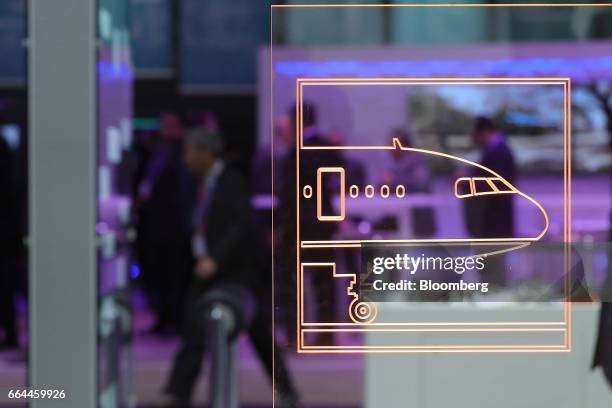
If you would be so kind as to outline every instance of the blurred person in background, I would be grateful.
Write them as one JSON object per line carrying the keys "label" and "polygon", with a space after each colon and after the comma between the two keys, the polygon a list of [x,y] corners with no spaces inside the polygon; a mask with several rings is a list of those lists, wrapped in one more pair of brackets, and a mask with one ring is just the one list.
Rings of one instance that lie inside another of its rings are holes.
{"label": "blurred person in background", "polygon": [[[276,118],[273,124],[273,143],[266,145],[259,150],[254,162],[251,185],[253,194],[251,204],[253,212],[254,239],[254,251],[256,255],[256,268],[257,274],[252,286],[258,296],[259,306],[256,318],[249,331],[250,336],[267,336],[268,343],[273,330],[272,317],[272,248],[274,243],[272,225],[272,208],[278,208],[278,201],[273,195],[272,176],[278,181],[280,169],[279,164],[283,163],[293,146],[292,141],[291,122],[289,118],[283,115]],[[279,337],[275,337],[273,345],[267,344],[265,338],[253,339],[253,344],[259,349],[258,353],[267,370],[271,373],[272,367],[267,365],[270,359],[273,346],[275,355],[276,385],[280,398],[285,400],[279,403],[281,407],[287,407],[294,406],[297,400],[296,393],[284,361],[284,352],[278,345]],[[291,294],[294,288],[284,280],[288,276],[277,269],[275,293],[277,304],[288,304],[291,300]],[[283,326],[285,308],[277,308],[278,323]],[[275,188],[278,184],[274,180]],[[274,190],[275,196],[279,192]]]}
{"label": "blurred person in background", "polygon": [[[18,273],[17,260],[20,248],[19,217],[17,205],[17,194],[15,182],[13,161],[14,157],[6,140],[0,136],[0,327],[4,333],[0,343],[0,350],[18,348],[17,313],[15,303],[15,297],[17,290]],[[0,131],[5,123],[0,117]]]}
{"label": "blurred person in background", "polygon": [[[251,173],[251,190],[253,197],[251,201],[256,225],[267,255],[271,255],[272,251],[272,216],[271,211],[277,204],[277,200],[272,196],[273,190],[273,165],[272,154],[274,154],[274,163],[276,167],[274,174],[275,179],[279,179],[279,163],[282,163],[286,156],[291,145],[290,137],[290,123],[289,118],[284,115],[275,119],[274,124],[274,140],[273,147],[271,143],[265,145],[257,152]],[[271,265],[271,258],[270,261],[267,266]]]}
{"label": "blurred person in background", "polygon": [[[287,282],[291,298],[290,304],[295,305],[297,301],[295,297],[296,221],[296,160],[295,141],[298,128],[295,119],[296,106],[292,105],[287,114],[291,118],[292,148],[281,166],[279,177],[279,209],[275,221],[278,229],[279,245],[278,252],[283,258],[278,260],[282,265],[280,273],[285,274],[283,280]],[[314,290],[316,309],[316,319],[323,322],[335,322],[335,288],[326,274],[313,274],[312,286]],[[300,182],[304,185],[317,186],[317,170],[321,167],[337,166],[340,160],[336,150],[324,150],[306,160],[300,160]],[[317,129],[317,111],[312,103],[305,100],[302,104],[303,145],[308,146],[330,146],[329,139]],[[331,240],[336,231],[336,223],[316,223],[309,219],[300,219],[300,235],[302,240]],[[331,213],[333,209],[332,201],[333,190],[327,177],[321,187],[321,206],[324,213]],[[285,318],[285,325],[289,342],[295,343],[295,307],[288,307]],[[334,259],[334,250],[329,248],[321,248],[309,255],[308,262],[328,262]],[[317,200],[303,200],[299,209],[306,214],[316,214]],[[334,345],[335,341],[332,331],[319,335],[316,343],[320,345]]]}
{"label": "blurred person in background", "polygon": [[[474,197],[463,199],[466,221],[466,226],[472,238],[510,238],[515,236],[513,194],[499,194]],[[514,157],[506,141],[506,137],[488,117],[480,116],[475,119],[472,137],[475,144],[481,148],[480,164],[495,172],[513,185],[516,180],[516,169]],[[484,271],[491,286],[503,286],[505,282],[505,264],[503,255],[497,255],[490,258]],[[489,177],[490,173],[475,168],[468,177]]]}
{"label": "blurred person in background", "polygon": [[131,192],[136,217],[138,216],[138,212],[141,202],[139,190],[142,184],[149,174],[147,174],[151,156],[155,147],[155,143],[157,135],[152,129],[140,132],[135,132],[132,153],[132,160],[133,165],[132,169]]}
{"label": "blurred person in background", "polygon": [[[361,161],[350,156],[341,151],[340,156],[342,166],[345,170],[346,184],[348,186],[355,185],[359,187],[360,191],[365,187],[367,180],[367,173],[366,166]],[[329,143],[333,146],[345,146],[345,135],[341,130],[337,129],[329,132]]]}
{"label": "blurred person in background", "polygon": [[200,127],[208,129],[214,131],[219,132],[219,126],[217,117],[214,112],[204,109],[192,109],[186,114],[187,122],[189,127]]}
{"label": "blurred person in background", "polygon": [[[391,162],[389,167],[383,174],[381,181],[381,185],[389,185],[393,190],[397,185],[402,185],[407,193],[430,193],[432,183],[431,172],[423,154],[406,152],[399,149],[393,149],[388,152],[391,156]],[[430,237],[435,234],[435,221],[433,208],[426,206],[413,206],[411,209],[411,214],[413,233],[414,237],[423,238]],[[389,145],[393,145],[396,138],[404,148],[410,148],[414,147],[412,134],[403,128],[394,128],[389,135]]]}
{"label": "blurred person in background", "polygon": [[[279,218],[280,214],[289,217],[288,213],[280,210],[281,185],[285,180],[283,173],[286,169],[287,162],[289,156],[293,157],[292,151],[295,147],[293,140],[292,123],[288,115],[282,115],[275,118],[273,124],[273,140],[259,151],[254,164],[252,185],[255,199],[253,203],[257,224],[262,230],[266,246],[265,252],[271,256],[273,244],[290,252],[278,252],[274,261],[276,285],[275,290],[276,304],[291,304],[295,299],[294,295],[295,279],[289,271],[293,271],[295,251],[290,249],[283,241],[291,233],[284,227],[285,219]],[[276,308],[277,327],[283,329],[277,332],[282,338],[281,342],[290,342],[293,337],[292,331],[294,327],[291,321],[295,316],[291,308]],[[276,210],[273,230],[271,210]],[[272,201],[267,203],[264,197],[268,197]],[[274,260],[269,258],[269,266]],[[272,195],[274,186],[274,197]]]}
{"label": "blurred person in background", "polygon": [[[346,154],[345,151],[339,151],[341,163],[341,167],[345,169],[345,183],[347,189],[354,185],[358,187],[359,191],[363,191],[367,182],[367,172],[366,167],[363,162]],[[370,237],[369,232],[360,231],[360,224],[364,222],[362,216],[348,215],[345,220],[339,223],[339,230],[337,234],[338,239],[345,240],[352,240],[365,239]],[[355,252],[348,248],[338,248],[336,251],[338,257],[343,259],[345,268],[347,273],[359,273],[359,267],[360,257]],[[341,147],[346,145],[346,140],[345,135],[341,130],[337,129],[329,132],[329,141],[331,145]],[[339,186],[333,184],[332,191],[339,191]],[[333,179],[332,181],[338,182],[338,180]]]}
{"label": "blurred person in background", "polygon": [[[273,128],[273,134],[274,140],[269,140],[268,143],[260,148],[257,153],[254,161],[252,183],[252,189],[254,194],[259,196],[272,194],[272,175],[273,177],[272,165],[273,161],[276,165],[274,178],[279,179],[279,164],[285,160],[293,145],[292,141],[291,122],[288,116],[283,115],[274,119]],[[274,155],[274,159],[272,160],[272,155]]]}
{"label": "blurred person in background", "polygon": [[[422,154],[414,154],[405,152],[399,149],[394,149],[389,151],[392,159],[390,165],[383,175],[380,183],[392,186],[403,185],[407,192],[417,193],[430,192],[431,188],[431,174]],[[395,128],[390,133],[389,138],[389,142],[393,147],[393,140],[398,139],[402,147],[406,148],[410,148],[414,147],[412,135],[406,130],[402,128]]]}
{"label": "blurred person in background", "polygon": [[292,131],[292,124],[291,120],[288,116],[284,115],[277,118],[274,123],[274,152],[275,158],[284,158],[291,153],[291,149],[294,147],[293,140],[294,135]]}
{"label": "blurred person in background", "polygon": [[[467,207],[468,203],[474,203],[473,212],[469,211],[473,208],[467,208],[467,225],[472,238],[514,237],[514,226],[513,195],[508,194],[485,197],[479,197],[465,201]],[[516,178],[516,169],[514,157],[506,141],[505,135],[498,129],[490,118],[483,116],[476,118],[472,135],[474,143],[481,148],[481,156],[479,163],[500,175],[506,180],[513,184]],[[486,176],[491,175],[475,168],[469,177]]]}
{"label": "blurred person in background", "polygon": [[[175,358],[165,390],[167,407],[186,407],[192,396],[194,386],[200,371],[206,349],[205,338],[196,302],[209,290],[231,284],[251,289],[258,297],[258,306],[253,321],[247,330],[250,339],[270,378],[273,376],[272,333],[269,299],[262,292],[270,287],[269,272],[262,275],[262,268],[256,257],[258,251],[257,241],[252,230],[248,191],[241,175],[227,165],[222,158],[223,144],[221,137],[216,131],[196,127],[186,134],[185,162],[196,179],[196,184],[194,204],[190,212],[192,221],[191,242],[192,277],[187,297],[186,318],[181,347]],[[277,391],[285,407],[294,407],[297,403],[297,395],[289,377],[280,351],[277,347],[275,361]]]}
{"label": "blurred person in background", "polygon": [[176,112],[164,112],[160,119],[159,140],[154,144],[143,178],[138,187],[139,223],[138,227],[139,245],[139,256],[142,269],[143,279],[156,320],[152,329],[153,334],[164,335],[175,334],[180,327],[182,319],[182,309],[189,273],[190,223],[189,215],[190,177],[182,159],[183,151],[183,121]]}

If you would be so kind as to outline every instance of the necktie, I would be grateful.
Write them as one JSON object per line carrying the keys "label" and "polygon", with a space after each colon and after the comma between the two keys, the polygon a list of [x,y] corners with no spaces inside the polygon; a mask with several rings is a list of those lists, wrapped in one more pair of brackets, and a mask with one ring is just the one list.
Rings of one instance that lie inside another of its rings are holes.
{"label": "necktie", "polygon": [[208,256],[208,248],[206,242],[206,215],[209,202],[209,187],[206,182],[206,180],[203,180],[200,186],[197,199],[192,218],[193,231],[192,242],[192,250],[193,254],[196,258]]}

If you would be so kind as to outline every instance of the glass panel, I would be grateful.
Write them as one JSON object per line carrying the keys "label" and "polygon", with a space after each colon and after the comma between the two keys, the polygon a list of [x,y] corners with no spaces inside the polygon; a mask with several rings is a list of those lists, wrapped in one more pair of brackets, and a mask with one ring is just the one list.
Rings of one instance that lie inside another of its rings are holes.
{"label": "glass panel", "polygon": [[[262,75],[259,143],[273,148],[274,217],[274,341],[285,345],[289,352],[277,352],[277,364],[290,361],[292,376],[305,404],[375,407],[405,405],[408,398],[425,407],[485,405],[484,400],[463,391],[473,386],[456,379],[477,376],[498,396],[510,382],[529,392],[512,398],[512,405],[534,403],[544,391],[559,403],[583,404],[587,398],[506,376],[503,387],[484,373],[505,364],[502,352],[568,350],[570,303],[561,300],[529,304],[523,295],[551,279],[536,272],[538,263],[515,245],[546,241],[564,248],[571,236],[607,241],[610,196],[609,185],[611,128],[610,99],[612,40],[604,27],[612,7],[547,7],[402,4],[380,6],[274,7],[272,11],[272,51],[259,61]],[[440,270],[413,273],[400,262],[411,257],[456,259],[458,254],[465,258],[486,255],[484,271],[449,276]],[[304,197],[303,187],[315,185],[319,168],[344,168],[348,188],[341,197],[332,182]],[[408,281],[420,285],[420,281],[488,283],[489,291],[448,289],[435,292],[428,283],[413,293]],[[373,298],[361,286],[380,284],[395,288]],[[324,208],[345,214],[342,220],[317,218],[318,208]],[[374,29],[365,25],[353,35],[343,22],[372,20]],[[592,304],[578,310],[583,323],[596,316],[597,307]],[[569,225],[570,165],[573,171],[574,217]],[[382,185],[393,188],[404,185],[406,196],[380,194]],[[564,254],[546,264],[566,274]],[[518,353],[519,366],[533,373],[529,354]],[[457,391],[450,397],[435,391],[442,380]],[[458,178],[457,193],[471,194],[470,181],[474,182],[476,195],[458,199],[453,192]],[[593,340],[594,327],[587,338],[573,332],[576,343]],[[289,384],[284,370],[276,374],[276,384]],[[554,379],[571,384],[568,376],[554,374]],[[481,306],[488,300],[497,299],[496,306]],[[383,27],[381,37],[375,36],[380,20]],[[432,354],[452,353],[448,360]],[[490,194],[496,190],[517,194]],[[322,27],[312,34],[306,28]],[[582,359],[588,365],[591,354]]]}

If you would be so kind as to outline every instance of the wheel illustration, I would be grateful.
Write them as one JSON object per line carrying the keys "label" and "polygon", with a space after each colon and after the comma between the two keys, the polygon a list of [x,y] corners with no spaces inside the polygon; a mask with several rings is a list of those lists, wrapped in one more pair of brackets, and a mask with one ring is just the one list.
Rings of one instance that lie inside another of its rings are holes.
{"label": "wheel illustration", "polygon": [[360,300],[356,299],[349,305],[349,314],[352,320],[356,323],[365,324],[370,323],[376,319],[377,313],[377,307],[375,303],[359,301]]}

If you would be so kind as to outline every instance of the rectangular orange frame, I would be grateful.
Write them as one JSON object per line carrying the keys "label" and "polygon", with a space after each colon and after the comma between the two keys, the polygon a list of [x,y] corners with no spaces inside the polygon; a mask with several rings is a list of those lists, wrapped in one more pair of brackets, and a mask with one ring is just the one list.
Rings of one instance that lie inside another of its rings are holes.
{"label": "rectangular orange frame", "polygon": [[[424,332],[441,330],[435,326],[443,327],[447,331],[464,332],[475,331],[468,326],[496,326],[496,328],[477,328],[482,332],[500,332],[499,326],[513,326],[503,331],[529,332],[546,331],[564,331],[564,345],[477,345],[391,346],[387,347],[377,346],[304,346],[304,333],[322,331],[344,332],[359,331],[394,331],[388,329],[376,328],[371,326],[391,326],[395,327],[422,326],[422,323],[373,323],[367,328],[350,329],[337,327],[356,326],[352,323],[303,323],[303,289],[300,256],[299,218],[296,218],[297,229],[296,258],[297,278],[297,351],[301,353],[353,353],[376,352],[458,352],[462,351],[503,352],[552,352],[571,352],[571,302],[566,301],[569,297],[569,271],[566,267],[565,296],[566,300],[563,307],[564,320],[560,322],[480,322],[464,323],[446,322],[428,323],[426,327],[412,330]],[[569,265],[569,246],[571,235],[571,225],[569,220],[571,201],[569,199],[571,179],[570,167],[571,163],[571,113],[570,109],[571,85],[571,78],[315,78],[309,79],[299,77],[296,81],[296,122],[298,126],[296,145],[297,162],[296,167],[297,195],[296,199],[299,214],[299,164],[300,150],[318,150],[303,145],[302,122],[303,89],[305,85],[373,85],[377,86],[442,84],[461,85],[562,85],[564,93],[564,221],[565,265]],[[392,149],[393,147],[379,146],[351,146],[338,149]],[[306,326],[333,326],[325,329],[310,329]],[[396,329],[401,332],[409,329]],[[561,326],[553,329],[549,326]],[[547,327],[532,327],[539,325]]]}

